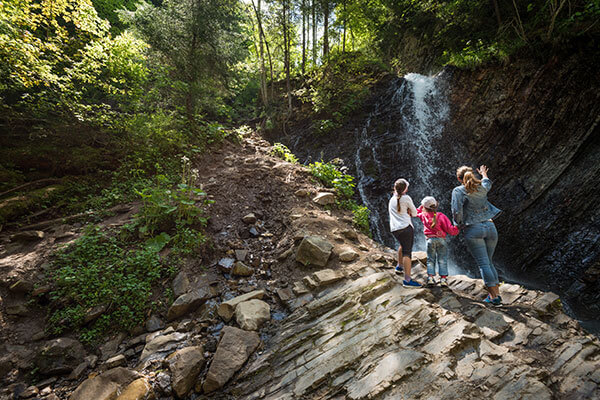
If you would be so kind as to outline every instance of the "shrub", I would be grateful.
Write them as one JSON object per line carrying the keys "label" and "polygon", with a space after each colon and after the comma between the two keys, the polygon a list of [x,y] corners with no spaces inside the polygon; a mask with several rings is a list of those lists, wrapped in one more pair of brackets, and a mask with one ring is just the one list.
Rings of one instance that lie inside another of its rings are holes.
{"label": "shrub", "polygon": [[181,156],[182,166],[182,181],[172,189],[169,180],[165,175],[157,175],[156,184],[137,192],[142,197],[143,205],[136,219],[141,236],[152,235],[158,231],[167,231],[177,226],[183,226],[195,225],[204,226],[208,220],[204,217],[204,207],[213,201],[206,199],[206,194],[202,189],[195,187],[198,171],[191,168],[189,157]]}
{"label": "shrub", "polygon": [[351,198],[354,194],[354,177],[342,173],[337,166],[331,163],[316,162],[309,164],[309,168],[310,172],[323,183],[326,187],[335,188],[339,196],[345,199]]}
{"label": "shrub", "polygon": [[344,200],[340,201],[335,202],[339,208],[344,209],[351,210],[353,214],[353,222],[354,226],[358,228],[361,232],[369,236],[371,236],[369,219],[370,215],[370,210],[365,206],[361,206],[357,204],[354,200]]}
{"label": "shrub", "polygon": [[272,151],[271,149],[271,154],[275,156],[293,164],[296,164],[298,161],[297,157],[284,145],[280,143],[274,143]]}

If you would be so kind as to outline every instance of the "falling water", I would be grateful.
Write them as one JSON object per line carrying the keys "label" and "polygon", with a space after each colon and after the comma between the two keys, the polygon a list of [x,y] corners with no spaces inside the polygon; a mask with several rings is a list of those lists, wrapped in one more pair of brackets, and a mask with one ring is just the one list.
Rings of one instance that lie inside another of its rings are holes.
{"label": "falling water", "polygon": [[[374,110],[368,117],[364,126],[357,133],[359,137],[355,158],[358,191],[363,202],[371,211],[371,224],[375,240],[392,246],[394,242],[388,227],[387,206],[393,182],[382,182],[386,176],[405,177],[410,183],[409,194],[416,203],[426,195],[436,195],[434,181],[435,175],[439,168],[439,157],[434,143],[442,135],[449,112],[449,106],[443,88],[443,73],[432,77],[410,73],[393,83],[388,94],[377,103]],[[422,249],[426,246],[422,235],[416,235],[417,239],[416,247]]]}

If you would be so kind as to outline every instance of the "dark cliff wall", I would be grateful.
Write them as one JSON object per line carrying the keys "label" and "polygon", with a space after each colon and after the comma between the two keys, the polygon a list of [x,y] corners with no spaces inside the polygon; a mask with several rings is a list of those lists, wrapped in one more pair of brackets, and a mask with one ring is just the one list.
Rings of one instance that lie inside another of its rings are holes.
{"label": "dark cliff wall", "polygon": [[445,135],[448,140],[458,142],[468,156],[463,162],[474,165],[488,163],[495,185],[491,199],[505,212],[497,221],[501,237],[497,258],[509,274],[522,280],[548,284],[554,289],[563,292],[565,298],[582,318],[600,316],[600,298],[599,289],[600,267],[600,79],[597,59],[572,54],[567,57],[555,57],[543,65],[522,61],[509,66],[489,67],[474,71],[453,70],[451,81],[451,120]]}

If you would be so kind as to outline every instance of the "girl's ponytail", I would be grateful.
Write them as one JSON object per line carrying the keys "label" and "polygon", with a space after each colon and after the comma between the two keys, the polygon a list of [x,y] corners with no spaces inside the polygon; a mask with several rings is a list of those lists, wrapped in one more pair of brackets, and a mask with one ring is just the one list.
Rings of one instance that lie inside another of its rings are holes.
{"label": "girl's ponytail", "polygon": [[433,220],[432,218],[431,228],[434,229],[436,227],[437,223],[437,212],[435,211],[433,211]]}
{"label": "girl's ponytail", "polygon": [[408,187],[409,186],[408,182],[404,179],[400,178],[394,184],[394,190],[397,197],[397,211],[399,212],[401,211],[400,200],[400,199],[404,192]]}

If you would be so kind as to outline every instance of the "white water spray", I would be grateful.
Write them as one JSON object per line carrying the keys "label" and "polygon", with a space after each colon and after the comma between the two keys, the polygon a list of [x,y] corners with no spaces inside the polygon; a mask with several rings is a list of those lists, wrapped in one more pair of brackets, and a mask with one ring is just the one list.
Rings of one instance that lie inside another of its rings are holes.
{"label": "white water spray", "polygon": [[[375,106],[375,110],[368,116],[366,123],[358,133],[359,137],[355,160],[357,175],[357,188],[363,202],[371,211],[371,223],[374,239],[384,243],[384,236],[388,230],[387,222],[387,202],[392,188],[386,188],[385,200],[379,193],[374,197],[369,191],[383,171],[391,169],[398,171],[398,177],[405,177],[412,183],[409,192],[416,204],[424,195],[438,195],[431,181],[437,170],[437,163],[439,156],[434,145],[437,138],[441,137],[449,114],[449,105],[441,87],[444,79],[442,74],[430,77],[413,73],[409,73],[396,83],[393,94],[384,98]],[[417,233],[416,249],[425,249],[425,241],[422,234]],[[382,159],[390,160],[391,153],[394,165],[383,165]],[[379,126],[371,126],[376,119]]]}

